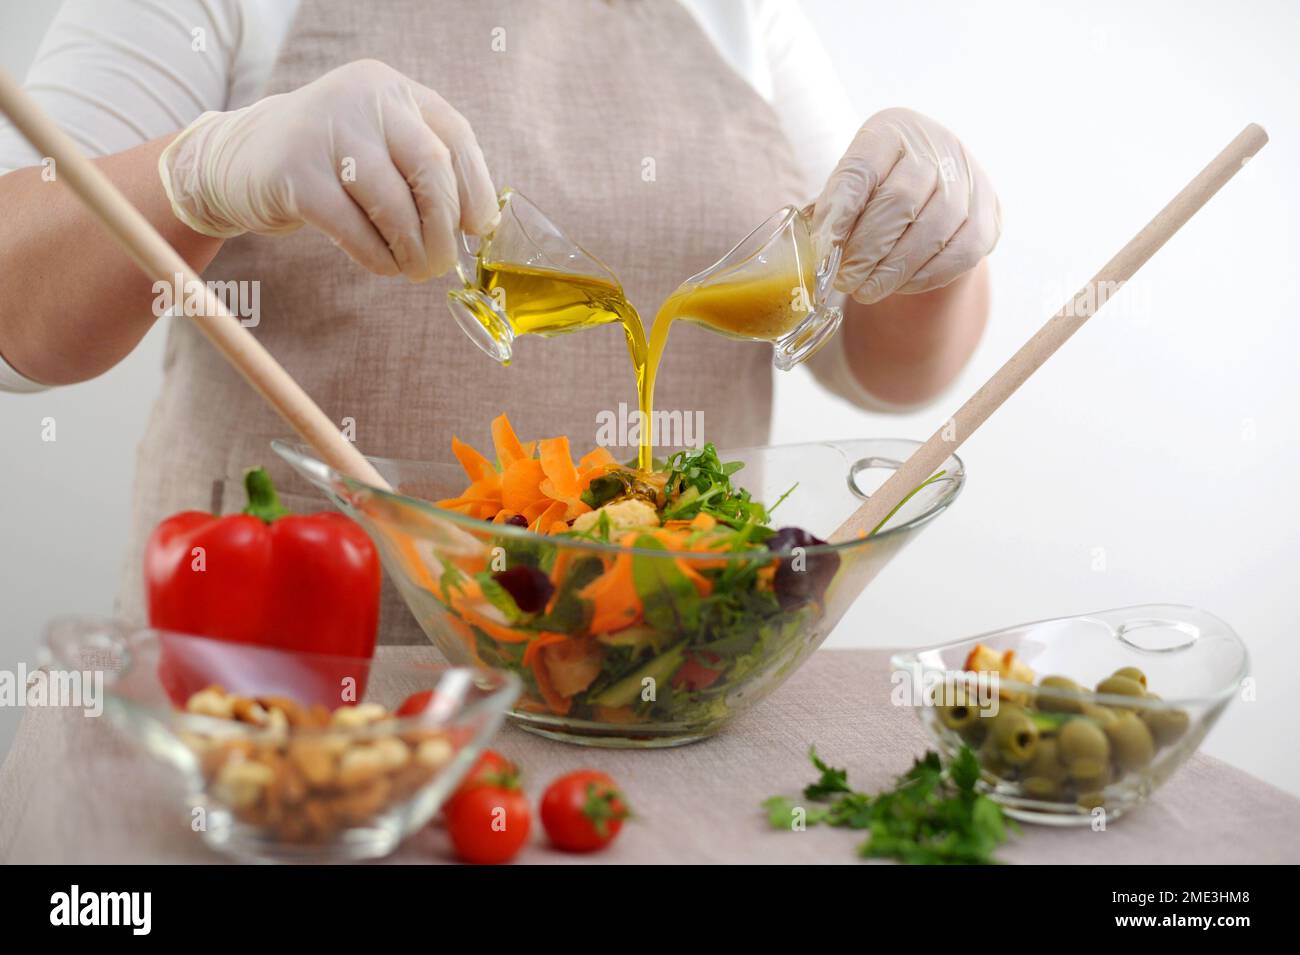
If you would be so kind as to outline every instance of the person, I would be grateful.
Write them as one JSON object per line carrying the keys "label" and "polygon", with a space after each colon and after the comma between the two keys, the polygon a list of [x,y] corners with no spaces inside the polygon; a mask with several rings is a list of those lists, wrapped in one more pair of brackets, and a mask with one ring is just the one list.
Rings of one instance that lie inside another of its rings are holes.
{"label": "person", "polygon": [[[624,342],[612,328],[516,344],[512,367],[499,367],[477,351],[445,312],[460,232],[483,236],[496,224],[498,188],[516,186],[611,267],[635,304],[656,304],[783,204],[815,200],[815,227],[844,245],[834,286],[846,298],[842,332],[808,364],[830,391],[865,408],[901,409],[925,403],[950,383],[977,343],[988,314],[987,257],[1001,229],[997,197],[986,175],[951,131],[915,111],[888,108],[859,123],[803,12],[785,0],[556,0],[543,4],[409,0],[364,5],[332,0],[68,0],[58,13],[31,67],[26,87],[205,279],[253,283],[258,307],[245,323],[362,450],[380,457],[447,460],[451,435],[482,443],[489,419],[505,410],[524,435],[593,435],[600,412],[636,400]],[[98,375],[122,359],[158,319],[158,292],[10,125],[0,127],[0,388],[13,391],[71,384]],[[239,509],[242,471],[258,463],[270,466],[291,509],[318,509],[324,504],[271,453],[267,443],[288,430],[186,320],[170,326],[162,386],[140,448],[120,613],[142,618],[141,553],[150,529],[168,513],[188,508]],[[657,385],[657,408],[703,412],[705,437],[723,448],[767,443],[773,390],[769,350],[688,325],[675,330]],[[381,640],[422,642],[414,622],[388,592]]]}

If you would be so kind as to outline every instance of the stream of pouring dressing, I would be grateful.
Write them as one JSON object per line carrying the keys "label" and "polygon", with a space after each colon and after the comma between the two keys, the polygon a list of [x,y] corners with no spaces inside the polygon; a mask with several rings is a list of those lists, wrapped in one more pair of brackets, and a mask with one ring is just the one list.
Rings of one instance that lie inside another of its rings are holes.
{"label": "stream of pouring dressing", "polygon": [[[807,316],[815,276],[794,271],[772,273],[763,268],[758,275],[730,274],[717,276],[704,283],[687,281],[671,294],[657,311],[648,342],[640,315],[616,282],[597,277],[479,262],[479,283],[491,295],[499,290],[515,335],[533,334],[551,336],[617,322],[624,330],[637,388],[640,417],[637,469],[647,472],[653,469],[653,415],[655,382],[672,324],[679,319],[694,322],[726,337],[773,343],[791,332]],[[801,262],[810,263],[809,257],[800,257]]]}

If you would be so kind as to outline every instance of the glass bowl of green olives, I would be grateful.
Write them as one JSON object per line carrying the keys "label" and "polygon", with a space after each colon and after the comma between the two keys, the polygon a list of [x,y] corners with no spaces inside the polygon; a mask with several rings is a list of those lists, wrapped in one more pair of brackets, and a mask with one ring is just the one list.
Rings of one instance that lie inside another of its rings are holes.
{"label": "glass bowl of green olives", "polygon": [[1014,817],[1026,821],[1060,825],[1089,824],[1101,811],[1111,820],[1142,804],[1197,748],[1249,674],[1249,657],[1243,641],[1225,622],[1203,611],[1178,605],[1145,605],[1029,623],[939,646],[894,655],[895,687],[902,687],[947,760],[968,745],[981,763],[982,787]]}

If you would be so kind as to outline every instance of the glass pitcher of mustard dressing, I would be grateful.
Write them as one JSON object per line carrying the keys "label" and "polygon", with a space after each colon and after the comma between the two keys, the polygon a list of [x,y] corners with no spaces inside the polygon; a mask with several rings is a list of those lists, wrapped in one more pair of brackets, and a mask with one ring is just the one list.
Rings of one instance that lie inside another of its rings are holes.
{"label": "glass pitcher of mustard dressing", "polygon": [[640,319],[627,301],[619,281],[606,265],[571,239],[520,192],[507,188],[499,196],[501,219],[495,230],[483,240],[461,233],[457,270],[464,286],[448,293],[448,305],[461,328],[483,351],[502,364],[510,364],[515,337],[528,334],[552,336],[615,322],[623,324],[635,365],[643,368],[646,345]]}
{"label": "glass pitcher of mustard dressing", "polygon": [[[790,205],[779,210],[735,246],[715,264],[682,283],[658,310],[651,333],[643,385],[640,390],[640,410],[645,421],[653,413],[655,381],[673,321],[692,321],[726,337],[771,343],[775,367],[787,371],[812,355],[834,335],[842,320],[842,309],[829,303],[830,284],[841,260],[841,245],[815,239],[811,226],[812,207],[800,208]],[[649,456],[648,449],[641,449],[642,459]]]}
{"label": "glass pitcher of mustard dressing", "polygon": [[836,331],[842,319],[842,310],[828,303],[830,283],[840,262],[841,246],[815,240],[811,228],[811,208],[784,207],[776,212],[710,267],[687,280],[664,302],[657,314],[651,346],[652,360],[659,355],[671,321],[687,320],[729,337],[770,343],[774,350],[774,365],[787,371],[815,353]]}

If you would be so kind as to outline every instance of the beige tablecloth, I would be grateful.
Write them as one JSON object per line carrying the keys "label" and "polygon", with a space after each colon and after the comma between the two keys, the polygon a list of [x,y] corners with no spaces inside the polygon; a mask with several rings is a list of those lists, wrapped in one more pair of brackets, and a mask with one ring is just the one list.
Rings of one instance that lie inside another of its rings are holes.
{"label": "beige tablecloth", "polygon": [[[557,774],[587,765],[608,771],[624,786],[638,815],[610,850],[593,856],[570,857],[547,848],[539,832],[519,859],[534,863],[853,863],[860,833],[821,829],[795,833],[770,830],[757,805],[773,793],[795,794],[813,777],[805,755],[811,742],[834,764],[849,767],[851,783],[867,791],[884,787],[926,749],[926,739],[913,711],[889,705],[887,651],[820,651],[780,689],[718,738],[679,749],[635,752],[583,749],[534,737],[512,727],[503,730],[495,746],[522,764],[531,797]],[[29,710],[0,774],[0,862],[128,863],[221,861],[194,836],[159,770],[114,733],[108,723],[60,710]],[[1000,854],[1008,862],[1097,863],[1300,863],[1300,800],[1210,757],[1196,756],[1157,793],[1152,802],[1101,831],[1030,826]],[[435,826],[408,840],[390,861],[408,863],[449,862],[444,833]],[[431,648],[385,647],[379,652],[392,657],[434,657]]]}

